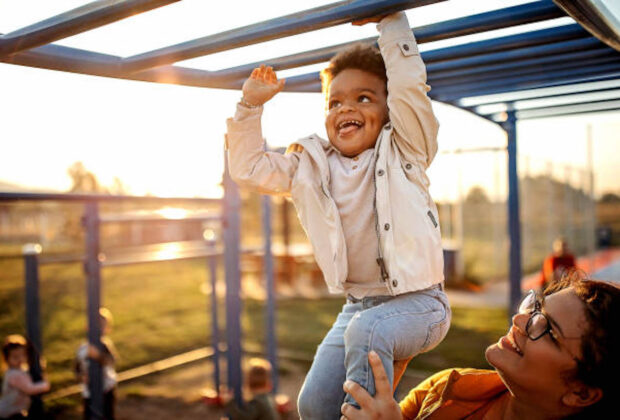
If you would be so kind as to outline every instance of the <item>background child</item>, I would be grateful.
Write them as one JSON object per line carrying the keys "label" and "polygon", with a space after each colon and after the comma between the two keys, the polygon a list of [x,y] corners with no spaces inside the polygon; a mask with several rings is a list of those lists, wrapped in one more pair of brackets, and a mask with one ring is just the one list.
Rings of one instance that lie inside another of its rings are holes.
{"label": "background child", "polygon": [[222,397],[225,404],[225,410],[230,416],[231,420],[277,420],[279,417],[272,395],[271,397],[272,385],[271,377],[272,369],[271,365],[268,361],[263,359],[254,358],[249,361],[249,366],[246,372],[246,384],[253,397],[244,407],[237,406],[232,398],[230,391],[226,390],[222,393]]}
{"label": "background child", "polygon": [[115,420],[115,390],[117,382],[116,376],[115,365],[117,358],[117,353],[113,342],[109,336],[112,328],[113,321],[113,317],[110,311],[106,308],[99,308],[102,335],[101,340],[103,347],[102,351],[88,343],[82,344],[76,352],[76,363],[75,368],[78,379],[82,384],[82,394],[84,402],[84,419],[88,420],[92,417],[90,407],[90,391],[88,385],[88,376],[89,362],[91,359],[99,362],[102,366],[104,399],[103,403],[104,415],[105,420]]}
{"label": "background child", "polygon": [[285,87],[270,67],[257,67],[243,86],[243,96],[232,119],[228,120],[227,144],[231,175],[237,183],[265,193],[291,195],[300,220],[312,244],[316,259],[331,293],[345,292],[347,302],[318,349],[299,396],[298,407],[302,419],[339,419],[342,401],[355,402],[341,389],[345,379],[357,382],[374,395],[374,381],[368,365],[368,351],[376,350],[393,384],[393,361],[407,360],[436,346],[448,332],[450,311],[443,289],[443,258],[437,211],[428,191],[429,182],[425,172],[437,151],[437,123],[427,94],[426,73],[405,14],[398,14],[363,21],[378,22],[380,52],[373,47],[357,46],[337,54],[321,75],[327,100],[326,127],[329,143],[315,135],[297,141],[285,155],[264,152],[260,121],[263,104]]}
{"label": "background child", "polygon": [[20,335],[11,335],[6,338],[2,347],[2,351],[3,359],[7,367],[4,377],[2,387],[2,395],[0,399],[0,418],[5,419],[25,419],[31,404],[31,395],[40,394],[49,391],[50,387],[48,381],[33,382],[28,374],[27,351],[28,344],[26,339]]}

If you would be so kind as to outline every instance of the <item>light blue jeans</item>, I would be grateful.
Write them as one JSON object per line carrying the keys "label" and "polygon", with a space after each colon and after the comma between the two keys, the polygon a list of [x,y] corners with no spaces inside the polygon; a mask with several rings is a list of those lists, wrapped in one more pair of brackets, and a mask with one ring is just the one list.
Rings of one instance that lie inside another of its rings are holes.
{"label": "light blue jeans", "polygon": [[442,341],[449,329],[451,314],[447,298],[440,285],[428,289],[395,296],[380,296],[364,298],[360,300],[348,298],[334,324],[317,349],[313,363],[306,377],[298,398],[298,410],[302,420],[340,420],[340,409],[344,401],[357,405],[353,399],[343,391],[342,386],[346,379],[352,380],[367,389],[371,395],[375,395],[375,383],[368,361],[369,350],[375,350],[381,358],[391,384],[394,378],[393,361],[409,358],[432,349]]}

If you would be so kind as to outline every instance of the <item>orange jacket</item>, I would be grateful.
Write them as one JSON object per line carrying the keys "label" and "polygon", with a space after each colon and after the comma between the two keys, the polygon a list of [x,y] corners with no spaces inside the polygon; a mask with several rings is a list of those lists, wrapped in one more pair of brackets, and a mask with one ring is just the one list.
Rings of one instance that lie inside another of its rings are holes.
{"label": "orange jacket", "polygon": [[[409,392],[409,393],[399,404],[405,420],[421,419],[444,420],[464,419],[484,406],[508,390],[495,371],[469,368],[456,368],[442,371],[430,377]],[[473,420],[481,418],[487,409],[483,409],[476,415],[469,418]]]}

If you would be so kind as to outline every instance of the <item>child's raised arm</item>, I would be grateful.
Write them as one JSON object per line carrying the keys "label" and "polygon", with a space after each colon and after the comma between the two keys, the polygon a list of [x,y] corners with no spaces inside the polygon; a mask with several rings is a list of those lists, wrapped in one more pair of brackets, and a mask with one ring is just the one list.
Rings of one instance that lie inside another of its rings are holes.
{"label": "child's raised arm", "polygon": [[271,194],[286,195],[290,192],[291,183],[297,168],[299,159],[294,152],[286,155],[264,151],[264,141],[261,125],[262,105],[283,89],[285,80],[278,80],[272,68],[262,65],[252,72],[251,76],[247,79],[242,88],[243,96],[239,103],[234,118],[227,119],[227,132],[226,139],[230,174],[233,180],[238,184],[262,193]]}
{"label": "child's raised arm", "polygon": [[395,140],[406,161],[418,163],[424,171],[429,166],[437,151],[437,142],[438,124],[432,109],[431,101],[427,94],[430,88],[426,83],[426,68],[421,59],[416,42],[408,23],[406,16],[403,11],[383,18],[378,26],[380,34],[378,43],[385,62],[388,81],[388,104],[390,120],[394,128]]}
{"label": "child's raised arm", "polygon": [[255,68],[248,79],[244,83],[242,88],[243,96],[242,100],[246,106],[257,107],[262,105],[268,101],[279,92],[283,89],[285,83],[284,79],[278,80],[276,75],[272,68],[262,65],[258,68]]}
{"label": "child's raised arm", "polygon": [[49,391],[50,387],[49,382],[45,381],[33,382],[28,374],[23,373],[18,375],[13,375],[9,380],[10,385],[28,395],[34,395],[42,393]]}

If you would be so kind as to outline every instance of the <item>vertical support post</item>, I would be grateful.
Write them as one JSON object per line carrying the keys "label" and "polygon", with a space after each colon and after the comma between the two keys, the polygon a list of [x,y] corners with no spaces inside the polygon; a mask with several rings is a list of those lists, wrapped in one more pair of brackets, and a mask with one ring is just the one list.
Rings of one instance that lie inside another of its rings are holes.
{"label": "vertical support post", "polygon": [[241,311],[240,286],[240,259],[239,255],[240,241],[240,198],[238,188],[229,175],[228,162],[225,155],[225,165],[223,179],[224,193],[223,216],[224,238],[225,248],[224,253],[226,280],[226,313],[227,347],[228,385],[233,391],[236,403],[242,405],[241,341],[240,315]]}
{"label": "vertical support post", "polygon": [[507,119],[502,125],[507,134],[508,180],[508,224],[510,244],[509,259],[509,323],[512,316],[516,312],[518,304],[521,298],[521,279],[522,275],[521,258],[521,231],[519,197],[519,186],[517,160],[517,141],[516,116],[514,111],[507,111]]}
{"label": "vertical support post", "polygon": [[265,284],[267,294],[266,311],[266,331],[267,357],[272,366],[272,376],[273,392],[276,393],[278,386],[278,371],[276,349],[275,322],[275,291],[272,246],[271,199],[269,196],[262,196],[262,214],[263,222],[264,248]]}
{"label": "vertical support post", "polygon": [[[98,202],[92,201],[85,204],[84,222],[86,242],[86,254],[85,269],[87,280],[88,341],[90,345],[94,346],[103,351],[101,340],[101,326],[99,313],[101,298],[101,265],[99,260],[100,246],[99,217]],[[102,367],[99,361],[90,359],[88,372],[90,397],[89,409],[92,419],[103,419],[103,390]]]}
{"label": "vertical support post", "polygon": [[[43,350],[41,337],[40,318],[39,279],[39,266],[38,257],[42,249],[39,244],[25,244],[22,251],[24,257],[25,271],[25,301],[26,329],[28,340],[30,345],[28,351],[29,373],[34,383],[43,379],[40,361],[40,356]],[[35,395],[31,397],[31,405],[29,411],[28,417],[34,419],[43,418],[44,414],[43,402],[40,395]]]}
{"label": "vertical support post", "polygon": [[220,382],[220,378],[221,376],[219,363],[220,357],[219,342],[220,344],[219,329],[219,325],[217,305],[217,259],[215,241],[208,241],[209,248],[214,253],[208,257],[208,267],[212,290],[210,298],[211,308],[212,334],[213,358],[215,391],[219,393],[221,383]]}
{"label": "vertical support post", "polygon": [[589,273],[593,274],[595,267],[596,237],[596,229],[595,224],[596,217],[594,189],[593,157],[592,140],[592,124],[587,124],[587,167],[586,171],[587,183],[587,191],[588,203],[587,214],[584,216],[588,221],[586,225],[587,233],[587,248],[589,256]]}

